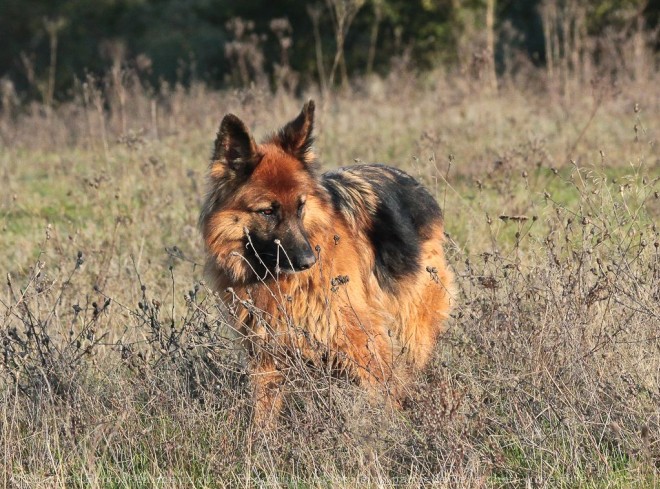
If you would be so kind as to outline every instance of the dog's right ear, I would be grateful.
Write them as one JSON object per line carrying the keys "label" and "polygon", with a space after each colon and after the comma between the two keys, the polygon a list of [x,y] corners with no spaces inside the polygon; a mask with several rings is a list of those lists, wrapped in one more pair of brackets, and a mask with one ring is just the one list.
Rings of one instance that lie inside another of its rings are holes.
{"label": "dog's right ear", "polygon": [[222,121],[215,141],[212,159],[212,166],[221,165],[226,170],[245,175],[249,175],[254,169],[260,160],[255,142],[244,123],[239,118],[232,114],[227,114]]}

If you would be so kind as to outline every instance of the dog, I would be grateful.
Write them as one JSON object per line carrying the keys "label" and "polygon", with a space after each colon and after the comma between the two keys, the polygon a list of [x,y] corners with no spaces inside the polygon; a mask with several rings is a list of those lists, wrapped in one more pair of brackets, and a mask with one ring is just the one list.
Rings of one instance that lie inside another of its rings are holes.
{"label": "dog", "polygon": [[363,164],[345,167],[320,174],[313,149],[314,101],[305,103],[299,115],[257,145],[245,124],[232,113],[223,117],[217,134],[208,175],[208,189],[199,222],[207,254],[205,273],[215,290],[221,293],[247,348],[254,398],[253,421],[260,426],[273,425],[282,407],[286,358],[298,354],[306,363],[330,365],[334,371],[342,372],[372,393],[387,393],[396,405],[413,373],[426,366],[451,309],[453,278],[443,254],[443,214],[433,196],[411,176],[398,169],[380,164]]}

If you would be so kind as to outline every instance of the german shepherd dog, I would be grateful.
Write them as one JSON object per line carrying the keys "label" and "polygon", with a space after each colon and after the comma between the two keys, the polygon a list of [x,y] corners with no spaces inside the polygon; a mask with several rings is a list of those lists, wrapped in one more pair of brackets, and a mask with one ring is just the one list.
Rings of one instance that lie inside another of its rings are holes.
{"label": "german shepherd dog", "polygon": [[325,365],[347,376],[373,393],[388,393],[396,406],[411,373],[426,366],[450,308],[453,277],[443,257],[443,220],[441,210],[431,194],[411,176],[395,168],[374,164],[356,165],[318,174],[313,149],[314,102],[310,100],[295,119],[257,145],[244,123],[231,113],[223,118],[216,138],[208,178],[208,190],[199,223],[207,251],[206,275],[223,296],[247,348],[254,395],[253,421],[263,427],[273,423],[282,406],[282,385],[287,373],[287,358],[298,354],[307,363]]}

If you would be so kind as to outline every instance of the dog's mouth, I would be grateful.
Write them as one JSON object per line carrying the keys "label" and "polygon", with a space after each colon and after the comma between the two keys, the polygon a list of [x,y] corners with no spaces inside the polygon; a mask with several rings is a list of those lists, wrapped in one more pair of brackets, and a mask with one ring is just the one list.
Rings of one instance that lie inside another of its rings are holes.
{"label": "dog's mouth", "polygon": [[302,270],[298,270],[291,268],[286,267],[284,268],[277,266],[276,266],[274,271],[276,275],[294,275],[299,272]]}
{"label": "dog's mouth", "polygon": [[300,268],[293,268],[289,266],[284,267],[280,267],[278,264],[274,269],[275,274],[288,275],[294,275],[308,270],[312,267]]}

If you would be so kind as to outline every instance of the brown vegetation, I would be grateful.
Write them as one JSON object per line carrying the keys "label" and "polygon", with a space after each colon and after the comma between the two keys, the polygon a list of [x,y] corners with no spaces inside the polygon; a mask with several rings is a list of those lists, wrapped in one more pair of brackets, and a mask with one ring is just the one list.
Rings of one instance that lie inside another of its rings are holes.
{"label": "brown vegetation", "polygon": [[414,79],[403,70],[386,79],[366,79],[340,96],[328,96],[320,103],[318,154],[326,169],[361,160],[399,165],[430,187],[445,212],[448,259],[458,286],[457,306],[432,360],[401,412],[368,402],[361,390],[321,369],[299,366],[280,428],[264,436],[250,432],[246,365],[225,313],[201,275],[202,245],[195,228],[212,135],[223,113],[241,113],[250,127],[268,128],[296,111],[301,101],[282,90],[275,94],[257,89],[215,93],[199,83],[187,88],[164,85],[153,94],[129,71],[104,84],[90,78],[75,89],[76,100],[56,107],[4,105],[0,126],[3,193],[0,197],[0,267],[7,275],[0,303],[0,334],[2,338],[0,424],[4,468],[0,476],[6,485],[143,486],[294,485],[353,487],[355,483],[416,487],[434,480],[440,486],[655,487],[660,476],[660,295],[658,113],[658,89],[653,78],[575,84],[569,94],[551,85],[531,83],[545,75],[529,71],[525,90],[503,81],[497,94],[481,92],[474,78],[436,73]]}

